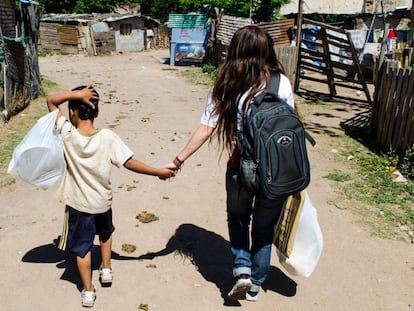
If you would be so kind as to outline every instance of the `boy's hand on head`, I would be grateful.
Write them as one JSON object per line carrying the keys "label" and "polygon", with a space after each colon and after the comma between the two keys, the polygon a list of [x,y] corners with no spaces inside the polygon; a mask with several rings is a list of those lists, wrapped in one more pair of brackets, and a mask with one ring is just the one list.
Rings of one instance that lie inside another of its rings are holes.
{"label": "boy's hand on head", "polygon": [[93,99],[99,99],[99,97],[97,93],[93,87],[92,86],[88,86],[77,92],[79,92],[80,101],[81,100],[86,104],[87,104],[94,109],[95,109],[95,105],[90,101]]}

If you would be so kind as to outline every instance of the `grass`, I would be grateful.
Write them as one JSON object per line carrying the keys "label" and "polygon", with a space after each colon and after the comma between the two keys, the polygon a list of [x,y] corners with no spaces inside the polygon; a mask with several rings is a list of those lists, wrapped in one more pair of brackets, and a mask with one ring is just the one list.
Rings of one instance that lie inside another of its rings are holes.
{"label": "grass", "polygon": [[192,83],[198,85],[212,85],[216,74],[217,74],[217,68],[214,67],[210,65],[205,65],[202,67],[190,67],[187,69],[181,72],[181,74],[185,79],[187,82]]}
{"label": "grass", "polygon": [[16,180],[14,176],[8,174],[7,171],[8,165],[12,157],[13,152],[15,148],[20,142],[26,134],[39,118],[48,112],[45,102],[46,102],[47,91],[51,90],[58,85],[52,81],[44,80],[42,82],[43,88],[39,97],[30,103],[26,109],[10,119],[3,127],[0,127],[0,187],[6,187],[15,184]]}
{"label": "grass", "polygon": [[413,239],[414,225],[414,183],[409,181],[405,183],[394,182],[390,175],[393,170],[394,160],[385,155],[378,155],[372,152],[358,142],[354,141],[349,138],[345,138],[339,156],[344,161],[351,155],[354,159],[346,163],[351,163],[352,175],[346,174],[337,169],[331,172],[325,177],[336,182],[336,187],[339,191],[343,201],[341,204],[347,206],[359,215],[360,222],[368,225],[372,234],[379,237],[390,239],[400,239],[409,241]]}

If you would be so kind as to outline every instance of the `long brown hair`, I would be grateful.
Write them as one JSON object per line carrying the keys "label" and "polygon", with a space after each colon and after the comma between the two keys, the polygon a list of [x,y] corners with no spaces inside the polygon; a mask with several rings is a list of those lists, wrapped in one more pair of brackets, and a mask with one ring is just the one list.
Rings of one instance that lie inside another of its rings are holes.
{"label": "long brown hair", "polygon": [[218,123],[213,136],[217,137],[222,150],[232,151],[232,143],[236,135],[237,129],[237,115],[239,98],[248,91],[247,99],[243,102],[243,111],[245,111],[247,104],[258,91],[270,83],[271,73],[283,72],[282,67],[276,56],[273,45],[273,40],[266,31],[254,25],[249,25],[238,29],[234,34],[230,43],[225,60],[221,67],[214,85],[213,92],[213,100],[215,104],[214,113],[218,115]]}

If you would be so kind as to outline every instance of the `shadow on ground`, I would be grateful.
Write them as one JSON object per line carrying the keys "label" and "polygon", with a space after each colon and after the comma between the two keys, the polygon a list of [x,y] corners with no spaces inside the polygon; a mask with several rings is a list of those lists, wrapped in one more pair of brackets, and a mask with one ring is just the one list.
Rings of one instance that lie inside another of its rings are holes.
{"label": "shadow on ground", "polygon": [[[68,281],[76,285],[80,292],[83,288],[82,281],[81,281],[77,267],[75,256],[63,251],[59,250],[57,246],[58,245],[59,237],[51,243],[34,248],[25,254],[22,259],[23,262],[32,263],[52,263],[56,264],[56,267],[60,269],[65,269],[60,279]],[[92,258],[92,270],[98,270],[101,262],[101,257],[99,245],[94,245],[91,252]],[[115,260],[138,260],[138,257],[122,256],[115,252],[112,251],[111,258]]]}
{"label": "shadow on ground", "polygon": [[[206,230],[193,224],[182,224],[176,229],[175,233],[168,241],[164,249],[157,252],[148,253],[140,256],[139,259],[152,259],[159,256],[165,256],[173,253],[181,255],[185,259],[190,260],[197,268],[205,280],[214,283],[220,291],[222,297],[224,301],[224,305],[231,306],[240,306],[239,302],[228,299],[227,294],[230,290],[233,284],[232,267],[232,256],[230,248],[230,243],[221,236],[211,231]],[[290,297],[295,295],[297,284],[280,270],[271,266],[267,280],[261,285],[264,291],[270,290],[285,296]]]}

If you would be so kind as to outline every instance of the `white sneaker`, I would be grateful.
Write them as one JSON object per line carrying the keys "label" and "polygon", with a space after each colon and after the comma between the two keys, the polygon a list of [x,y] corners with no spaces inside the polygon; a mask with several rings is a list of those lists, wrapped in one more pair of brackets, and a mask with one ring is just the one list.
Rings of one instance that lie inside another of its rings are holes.
{"label": "white sneaker", "polygon": [[247,291],[246,294],[246,300],[249,301],[253,301],[253,302],[258,300],[258,292]]}
{"label": "white sneaker", "polygon": [[248,275],[242,275],[240,278],[239,277],[231,290],[228,294],[228,297],[236,300],[245,299],[247,291],[249,290],[252,285],[252,283]]}
{"label": "white sneaker", "polygon": [[100,268],[99,270],[99,274],[100,282],[107,285],[111,284],[113,280],[113,274],[112,269],[108,268]]}
{"label": "white sneaker", "polygon": [[87,307],[93,307],[96,299],[96,292],[94,291],[90,291],[82,290],[81,295],[81,300],[82,306]]}

